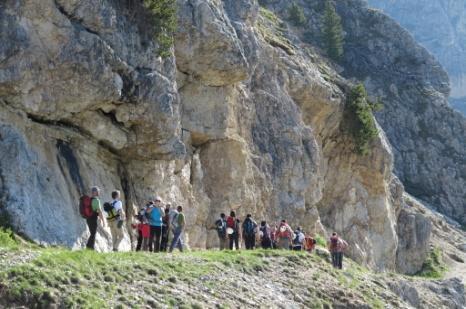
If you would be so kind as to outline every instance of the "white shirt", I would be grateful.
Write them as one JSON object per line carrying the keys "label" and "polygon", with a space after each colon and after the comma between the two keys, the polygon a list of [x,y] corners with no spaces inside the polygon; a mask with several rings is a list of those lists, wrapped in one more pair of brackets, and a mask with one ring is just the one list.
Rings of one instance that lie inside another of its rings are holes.
{"label": "white shirt", "polygon": [[112,204],[114,208],[117,212],[120,211],[122,211],[123,210],[122,203],[120,200],[114,200],[113,199]]}
{"label": "white shirt", "polygon": [[304,233],[300,232],[299,231],[298,238],[299,242],[302,243],[304,242],[305,237]]}

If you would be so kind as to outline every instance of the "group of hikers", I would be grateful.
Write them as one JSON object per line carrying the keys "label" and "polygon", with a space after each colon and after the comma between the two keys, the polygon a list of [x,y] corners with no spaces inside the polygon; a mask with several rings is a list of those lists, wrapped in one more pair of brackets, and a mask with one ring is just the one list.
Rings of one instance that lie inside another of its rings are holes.
{"label": "group of hikers", "polygon": [[[135,216],[132,226],[137,232],[137,240],[136,251],[145,250],[157,252],[162,251],[172,251],[176,248],[183,252],[183,243],[182,234],[186,224],[182,206],[178,206],[176,210],[171,208],[168,204],[163,207],[161,198],[157,197],[152,201],[148,202]],[[91,187],[91,196],[85,195],[80,198],[80,213],[86,220],[90,233],[86,246],[89,249],[94,250],[98,223],[99,219],[103,227],[108,223],[112,238],[112,245],[113,251],[118,251],[119,245],[123,238],[123,227],[125,220],[124,213],[120,197],[120,193],[117,189],[111,193],[112,201],[101,204],[100,197],[100,189],[97,187]],[[173,234],[170,246],[168,246],[169,236],[170,230]]]}
{"label": "group of hikers", "polygon": [[[242,223],[236,216],[236,212],[232,211],[228,217],[223,213],[220,214],[220,218],[215,222],[217,233],[219,240],[219,249],[240,250],[239,243],[240,237],[242,237],[246,250],[252,250],[258,247],[265,249],[286,249],[299,251],[304,250],[311,253],[315,247],[317,242],[315,238],[309,234],[305,234],[302,228],[298,226],[294,231],[284,218],[279,224],[271,226],[265,221],[261,221],[259,226],[253,218],[251,214],[248,214]],[[343,261],[343,253],[348,247],[348,243],[340,237],[334,231],[328,242],[328,248],[331,254],[333,267],[342,269]]]}
{"label": "group of hikers", "polygon": [[[265,221],[261,221],[259,226],[249,213],[242,223],[238,218],[235,212],[231,211],[228,217],[222,212],[214,224],[219,240],[219,249],[240,250],[240,238],[244,243],[246,250],[252,250],[258,247],[265,249],[285,249],[312,252],[317,244],[316,239],[309,234],[305,234],[302,228],[298,226],[294,231],[285,220],[271,226]],[[154,200],[150,201],[136,213],[131,225],[135,232],[137,239],[136,251],[147,251],[154,252],[167,251],[171,252],[176,248],[183,252],[183,233],[186,225],[186,221],[182,206],[178,206],[174,209],[168,204],[163,205],[161,197],[157,196]],[[86,247],[94,250],[97,230],[99,219],[103,227],[108,222],[112,238],[113,251],[118,251],[119,244],[123,238],[123,227],[125,220],[123,206],[120,197],[120,193],[117,189],[111,193],[112,201],[101,204],[99,197],[101,190],[97,187],[91,187],[91,196],[83,195],[80,200],[80,213],[86,219],[90,234]],[[348,246],[347,242],[340,237],[334,232],[328,242],[328,248],[331,254],[333,267],[342,269],[344,252]],[[168,247],[170,237],[172,241]]]}

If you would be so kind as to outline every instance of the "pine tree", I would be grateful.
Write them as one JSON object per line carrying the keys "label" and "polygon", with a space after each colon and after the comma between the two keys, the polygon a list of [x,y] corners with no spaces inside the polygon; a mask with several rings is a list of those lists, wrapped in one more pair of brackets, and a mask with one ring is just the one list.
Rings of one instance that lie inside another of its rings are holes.
{"label": "pine tree", "polygon": [[288,20],[296,26],[298,27],[300,26],[304,26],[306,22],[306,18],[303,10],[299,5],[294,2],[293,2],[289,8],[288,11],[288,16],[289,14]]}
{"label": "pine tree", "polygon": [[324,42],[325,48],[329,57],[334,60],[339,61],[343,53],[343,31],[341,23],[341,18],[337,13],[333,4],[328,0],[327,0],[325,5],[324,18],[324,27],[323,31],[324,37]]}
{"label": "pine tree", "polygon": [[177,27],[176,0],[143,0],[143,4],[149,14],[154,30],[154,37],[159,47],[157,54],[163,58],[169,57],[171,54],[170,49],[174,42],[173,36]]}

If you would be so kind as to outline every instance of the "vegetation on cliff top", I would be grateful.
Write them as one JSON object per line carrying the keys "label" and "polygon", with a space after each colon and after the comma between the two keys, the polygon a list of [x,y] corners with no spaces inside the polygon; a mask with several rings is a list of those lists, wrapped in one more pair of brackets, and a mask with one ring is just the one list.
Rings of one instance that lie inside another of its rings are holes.
{"label": "vegetation on cliff top", "polygon": [[294,55],[295,53],[294,49],[290,41],[286,37],[286,24],[273,12],[263,7],[261,7],[259,11],[259,18],[257,22],[257,29],[264,39],[267,42],[271,45],[282,49],[290,55]]}
{"label": "vegetation on cliff top", "polygon": [[323,32],[324,46],[326,50],[328,56],[332,59],[336,61],[340,60],[340,59],[343,54],[343,31],[341,23],[341,18],[337,13],[334,6],[330,1],[326,1],[323,19],[323,26],[324,24]]}
{"label": "vegetation on cliff top", "polygon": [[349,114],[350,130],[356,145],[356,150],[359,154],[364,155],[370,153],[369,144],[378,136],[378,131],[373,113],[373,111],[376,111],[382,108],[382,104],[379,102],[371,102],[368,97],[366,90],[363,84],[359,84],[352,88],[348,96],[348,101],[347,106]]}
{"label": "vegetation on cliff top", "polygon": [[288,20],[294,25],[298,27],[303,26],[304,26],[307,20],[306,19],[303,8],[296,3],[294,1],[288,9]]}
{"label": "vegetation on cliff top", "polygon": [[163,58],[171,56],[170,49],[174,42],[173,36],[177,26],[176,5],[176,0],[143,0],[143,4],[147,11],[153,27],[154,38],[159,46],[157,53]]}

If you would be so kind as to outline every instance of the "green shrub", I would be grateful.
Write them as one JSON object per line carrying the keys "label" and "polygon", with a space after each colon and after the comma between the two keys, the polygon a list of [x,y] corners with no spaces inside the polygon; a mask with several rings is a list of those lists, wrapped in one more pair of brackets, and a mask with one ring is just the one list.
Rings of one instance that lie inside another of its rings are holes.
{"label": "green shrub", "polygon": [[177,26],[176,5],[176,0],[143,0],[143,4],[147,11],[153,27],[154,37],[159,46],[158,55],[164,58],[171,56],[170,48],[173,44],[174,40],[173,36]]}
{"label": "green shrub", "polygon": [[288,20],[294,25],[298,27],[303,26],[305,25],[306,21],[306,17],[305,17],[303,9],[298,5],[294,1],[288,9]]}
{"label": "green shrub", "polygon": [[445,263],[443,262],[441,250],[438,248],[433,248],[430,252],[422,267],[421,271],[417,273],[418,276],[430,278],[436,278],[434,279],[442,278],[444,273],[445,273],[446,269]]}
{"label": "green shrub", "polygon": [[333,4],[328,0],[327,0],[325,4],[323,33],[324,45],[328,56],[333,60],[338,61],[341,57],[343,53],[343,31],[341,23],[341,18],[337,13]]}
{"label": "green shrub", "polygon": [[382,105],[379,101],[374,103],[369,101],[366,90],[363,84],[359,84],[352,88],[348,98],[347,106],[349,110],[350,120],[350,129],[356,145],[356,150],[359,154],[364,155],[370,153],[369,148],[369,143],[377,137],[378,133],[375,120],[372,112],[382,108]]}
{"label": "green shrub", "polygon": [[325,238],[319,234],[316,234],[314,238],[315,238],[316,242],[316,244],[322,247],[327,247],[327,242]]}
{"label": "green shrub", "polygon": [[14,237],[14,236],[13,232],[9,229],[0,228],[0,246],[1,248],[5,248],[12,249],[17,248],[18,244]]}

